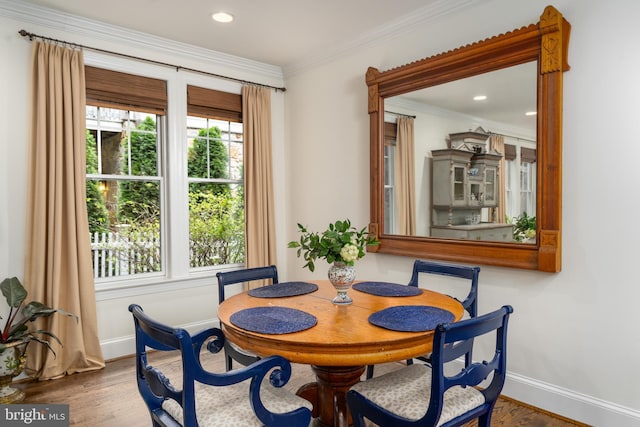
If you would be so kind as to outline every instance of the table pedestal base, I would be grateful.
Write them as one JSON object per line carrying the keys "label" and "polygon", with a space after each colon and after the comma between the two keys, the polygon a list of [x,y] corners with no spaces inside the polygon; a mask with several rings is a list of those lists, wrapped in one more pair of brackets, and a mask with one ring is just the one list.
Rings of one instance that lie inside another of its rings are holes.
{"label": "table pedestal base", "polygon": [[348,427],[351,423],[351,418],[347,406],[346,397],[346,393],[352,386],[360,381],[361,377],[365,370],[364,366],[349,367],[335,366],[321,366],[311,365],[312,369],[316,375],[317,381],[313,383],[309,383],[303,386],[298,390],[297,394],[302,397],[310,401],[314,407],[313,417],[318,417],[314,421],[314,426],[331,427]]}

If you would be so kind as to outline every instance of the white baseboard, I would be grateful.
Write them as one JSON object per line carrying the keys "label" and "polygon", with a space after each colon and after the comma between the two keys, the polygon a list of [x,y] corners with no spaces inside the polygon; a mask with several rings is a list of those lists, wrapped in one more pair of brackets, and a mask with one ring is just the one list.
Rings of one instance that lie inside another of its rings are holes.
{"label": "white baseboard", "polygon": [[[126,336],[111,340],[101,341],[101,347],[104,359],[108,361],[109,360],[135,354],[135,339],[133,335],[129,336]],[[179,326],[192,333],[195,333],[207,328],[215,327],[219,327],[219,321],[211,319],[207,321],[188,324]]]}
{"label": "white baseboard", "polygon": [[640,411],[635,410],[573,391],[516,374],[508,373],[502,394],[511,398],[576,421],[582,422],[594,427],[640,427]]}

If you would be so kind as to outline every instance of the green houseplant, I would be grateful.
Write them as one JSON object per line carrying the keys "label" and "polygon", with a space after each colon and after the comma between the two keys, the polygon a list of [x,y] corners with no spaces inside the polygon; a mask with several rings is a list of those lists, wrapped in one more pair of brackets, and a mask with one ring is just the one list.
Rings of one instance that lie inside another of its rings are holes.
{"label": "green houseplant", "polygon": [[34,341],[46,346],[55,356],[55,352],[44,336],[50,337],[62,346],[60,339],[48,330],[33,330],[29,328],[29,324],[42,317],[48,317],[55,313],[59,313],[79,320],[76,315],[60,309],[51,308],[37,301],[32,301],[25,304],[27,296],[27,292],[17,277],[5,278],[0,285],[0,289],[10,309],[8,316],[4,323],[0,337],[0,353],[9,345],[15,343],[27,344]]}
{"label": "green houseplant", "polygon": [[308,268],[312,273],[315,269],[315,260],[319,258],[324,259],[330,264],[337,262],[341,262],[349,266],[353,266],[355,261],[365,256],[366,246],[374,245],[378,245],[379,241],[369,235],[365,228],[358,230],[351,223],[349,219],[343,221],[339,220],[329,225],[328,229],[320,233],[309,231],[306,227],[299,223],[297,224],[298,230],[301,234],[299,240],[288,242],[288,248],[297,248],[297,257],[302,255],[306,263],[302,268]]}
{"label": "green houseplant", "polygon": [[60,339],[50,331],[39,329],[30,329],[30,324],[39,318],[48,317],[56,312],[79,320],[76,315],[60,309],[51,308],[37,301],[32,301],[25,304],[27,292],[17,277],[11,277],[3,280],[0,284],[0,289],[9,307],[9,312],[4,322],[0,336],[0,403],[15,403],[24,399],[24,392],[10,387],[13,378],[21,373],[26,359],[26,349],[29,343],[34,342],[44,345],[55,355],[57,355],[46,337],[50,337],[62,346]]}
{"label": "green houseplant", "polygon": [[513,236],[515,241],[520,242],[537,237],[536,236],[536,217],[530,217],[525,211],[521,215],[512,219],[512,223],[514,224],[513,232]]}
{"label": "green houseplant", "polygon": [[343,221],[339,220],[329,225],[328,229],[320,233],[310,231],[304,226],[298,223],[298,228],[301,233],[299,240],[289,242],[288,248],[297,248],[297,257],[303,256],[307,264],[303,266],[313,272],[315,268],[315,260],[319,258],[326,260],[329,264],[333,264],[328,271],[328,278],[337,291],[337,295],[333,300],[333,304],[347,305],[352,303],[352,299],[346,293],[355,278],[355,261],[363,257],[367,246],[380,244],[377,240],[369,235],[365,228],[359,230],[352,226],[350,220],[347,219]]}

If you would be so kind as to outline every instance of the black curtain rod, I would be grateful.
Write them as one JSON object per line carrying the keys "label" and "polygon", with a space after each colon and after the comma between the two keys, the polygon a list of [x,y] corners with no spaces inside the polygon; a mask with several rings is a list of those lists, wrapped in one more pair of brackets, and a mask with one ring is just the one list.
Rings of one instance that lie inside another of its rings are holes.
{"label": "black curtain rod", "polygon": [[414,118],[415,120],[416,116],[415,115],[411,115],[400,113],[395,112],[387,110],[383,111],[386,113],[393,114],[398,116],[402,116]]}
{"label": "black curtain rod", "polygon": [[217,74],[181,66],[158,61],[126,54],[106,50],[92,47],[39,35],[29,32],[23,29],[18,32],[23,37],[28,37],[31,42],[35,38],[46,41],[49,41],[66,45],[75,48],[85,49],[107,54],[114,55],[167,67],[174,68],[178,71],[183,70],[234,81],[242,83],[255,85],[265,87],[284,92],[286,91],[286,87],[277,87],[260,83],[253,82],[232,77]]}
{"label": "black curtain rod", "polygon": [[494,135],[506,137],[514,139],[518,141],[534,142],[534,144],[537,140],[523,137],[521,137],[507,134],[490,131],[488,131],[490,135]]}

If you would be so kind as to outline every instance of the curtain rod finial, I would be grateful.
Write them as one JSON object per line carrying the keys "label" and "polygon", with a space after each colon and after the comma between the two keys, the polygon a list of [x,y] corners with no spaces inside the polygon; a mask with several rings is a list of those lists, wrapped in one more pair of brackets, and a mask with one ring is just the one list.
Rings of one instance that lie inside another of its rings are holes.
{"label": "curtain rod finial", "polygon": [[29,37],[29,40],[32,41],[34,37],[34,35],[33,34],[26,31],[26,30],[23,29],[18,32],[22,37]]}

